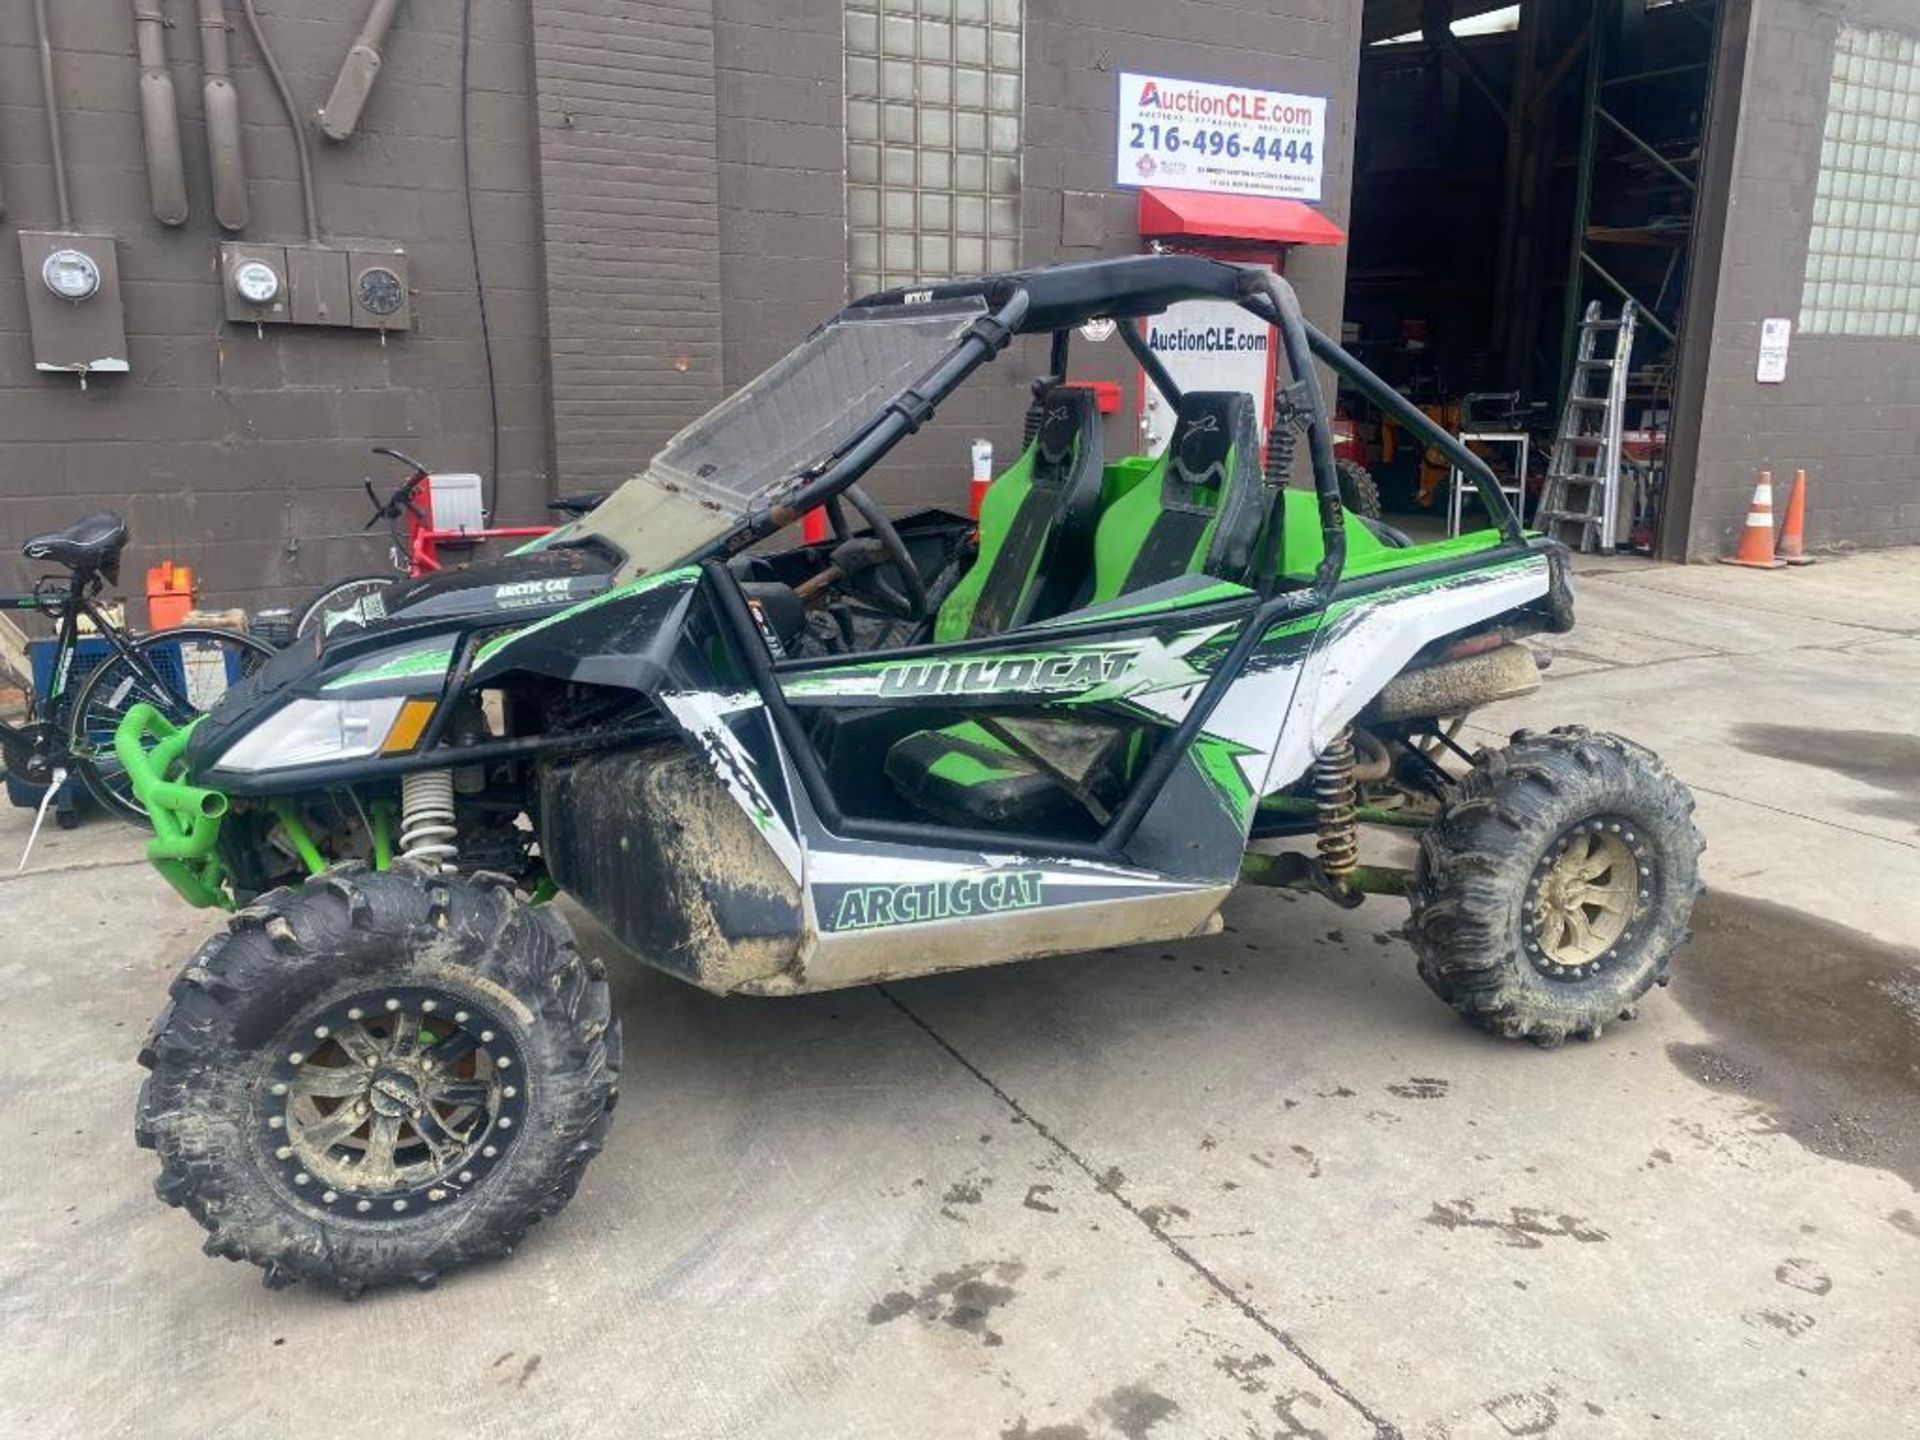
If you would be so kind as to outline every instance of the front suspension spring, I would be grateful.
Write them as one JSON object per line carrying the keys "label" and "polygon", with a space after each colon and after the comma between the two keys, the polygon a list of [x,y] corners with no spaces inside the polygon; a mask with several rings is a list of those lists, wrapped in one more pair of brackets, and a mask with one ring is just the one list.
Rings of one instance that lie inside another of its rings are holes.
{"label": "front suspension spring", "polygon": [[451,870],[458,854],[453,775],[449,769],[410,772],[402,777],[401,857],[423,864],[430,868]]}
{"label": "front suspension spring", "polygon": [[1358,864],[1357,790],[1354,773],[1355,757],[1351,729],[1344,726],[1314,761],[1313,782],[1316,811],[1317,849],[1322,870],[1329,879],[1342,880],[1352,875]]}

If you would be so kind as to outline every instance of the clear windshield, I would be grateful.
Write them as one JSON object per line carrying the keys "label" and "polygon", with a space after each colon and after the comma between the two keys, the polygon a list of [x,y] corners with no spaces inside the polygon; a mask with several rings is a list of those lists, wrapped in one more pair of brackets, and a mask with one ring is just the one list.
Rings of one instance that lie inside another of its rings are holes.
{"label": "clear windshield", "polygon": [[986,307],[977,298],[935,305],[899,306],[836,319],[744,387],[673,437],[646,468],[590,513],[549,537],[546,543],[598,534],[620,548],[627,557],[615,578],[623,579],[667,567],[734,529],[742,516],[773,501],[801,475],[821,469],[900,392],[931,369]]}

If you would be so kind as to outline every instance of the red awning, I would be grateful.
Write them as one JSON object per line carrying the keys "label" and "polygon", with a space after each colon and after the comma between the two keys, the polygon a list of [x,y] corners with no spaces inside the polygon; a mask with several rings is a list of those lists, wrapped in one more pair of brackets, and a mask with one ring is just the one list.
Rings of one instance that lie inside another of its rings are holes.
{"label": "red awning", "polygon": [[1345,243],[1346,234],[1311,205],[1295,200],[1145,187],[1140,193],[1139,232],[1145,238],[1177,237],[1250,240],[1281,244],[1329,245]]}

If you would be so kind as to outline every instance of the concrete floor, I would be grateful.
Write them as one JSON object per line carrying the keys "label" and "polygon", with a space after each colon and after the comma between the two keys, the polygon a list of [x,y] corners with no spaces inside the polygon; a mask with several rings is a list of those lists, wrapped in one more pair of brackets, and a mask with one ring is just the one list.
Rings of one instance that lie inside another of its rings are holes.
{"label": "concrete floor", "polygon": [[[1420,986],[1390,903],[1351,912],[1270,892],[1235,898],[1222,936],[804,1000],[718,1002],[639,969],[618,971],[630,1059],[613,1135],[574,1203],[505,1264],[351,1305],[200,1256],[198,1228],[151,1196],[152,1159],[130,1142],[137,1039],[174,971],[210,926],[135,861],[131,836],[98,825],[49,837],[27,876],[0,881],[0,1435],[576,1436],[1001,1437],[1005,1440],[1279,1436],[1866,1436],[1920,1431],[1920,952],[1898,949],[1920,926],[1920,553],[1905,551],[1772,574],[1606,562],[1578,586],[1582,617],[1539,695],[1482,720],[1483,733],[1582,720],[1653,744],[1698,791],[1711,897],[1671,988],[1598,1042],[1545,1052],[1481,1038]],[[4,813],[0,854],[16,854],[25,817]]]}

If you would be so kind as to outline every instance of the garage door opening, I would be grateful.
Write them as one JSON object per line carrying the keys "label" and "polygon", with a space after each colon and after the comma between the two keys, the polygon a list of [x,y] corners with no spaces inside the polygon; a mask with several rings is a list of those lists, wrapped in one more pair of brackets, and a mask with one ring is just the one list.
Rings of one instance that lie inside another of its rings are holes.
{"label": "garage door opening", "polygon": [[[1675,402],[1721,0],[1367,0],[1363,18],[1344,343],[1448,429],[1463,435],[1524,498],[1526,522],[1535,526],[1590,312],[1615,323],[1630,302],[1636,326],[1618,403],[1620,468],[1609,527],[1536,523],[1582,547],[1659,553],[1662,517],[1672,509],[1667,457],[1689,418]],[[1371,468],[1392,520],[1410,531],[1435,534],[1487,523],[1471,488],[1456,502],[1454,478],[1439,457],[1352,395],[1341,395],[1349,449]],[[1606,467],[1603,447],[1578,443],[1563,450],[1561,467],[1582,475]],[[1585,508],[1592,486],[1564,486],[1559,508]],[[1607,395],[1606,376],[1590,370],[1580,393]],[[1610,355],[1612,331],[1595,333],[1594,354]]]}

